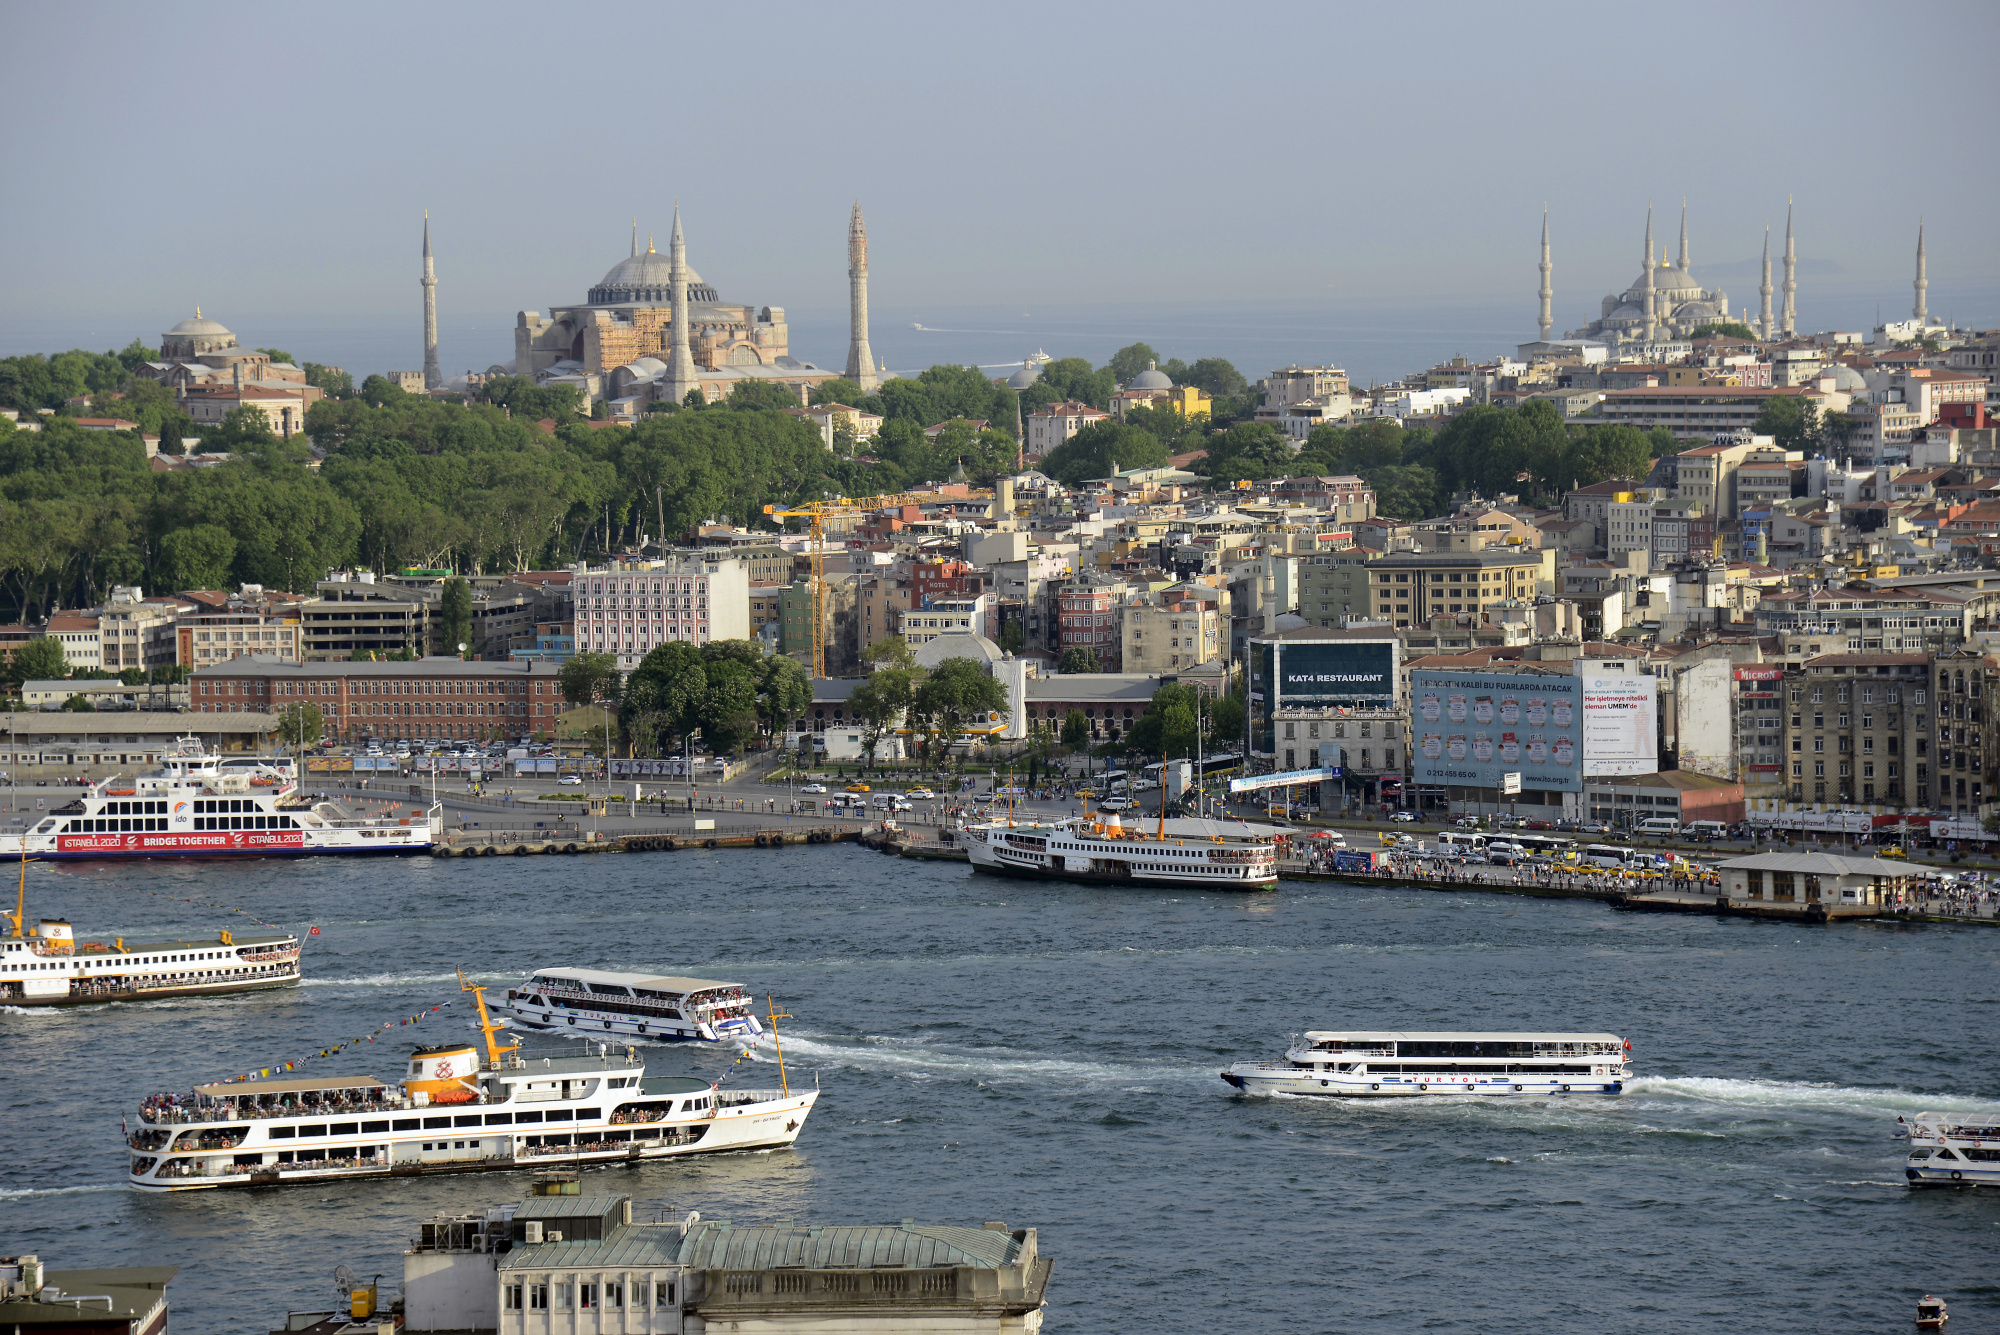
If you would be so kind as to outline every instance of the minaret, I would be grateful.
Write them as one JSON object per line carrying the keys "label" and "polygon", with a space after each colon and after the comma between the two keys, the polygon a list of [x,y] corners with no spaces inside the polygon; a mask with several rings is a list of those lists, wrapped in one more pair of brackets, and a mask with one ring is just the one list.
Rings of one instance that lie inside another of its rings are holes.
{"label": "minaret", "polygon": [[1684,198],[1681,217],[1678,266],[1684,275],[1688,273],[1690,265],[1686,202]]}
{"label": "minaret", "polygon": [[1545,205],[1541,245],[1539,303],[1539,324],[1541,341],[1546,342],[1550,339],[1552,328],[1552,268],[1547,206]]}
{"label": "minaret", "polygon": [[1773,290],[1771,274],[1770,237],[1768,224],[1764,239],[1760,288],[1760,312],[1759,329],[1761,338],[1768,343],[1773,337],[1773,313],[1772,304]]}
{"label": "minaret", "polygon": [[1787,223],[1784,262],[1783,301],[1780,325],[1782,334],[1789,339],[1795,334],[1796,259],[1794,240],[1792,201],[1788,200]]}
{"label": "minaret", "polygon": [[850,276],[850,347],[845,370],[846,377],[856,383],[864,393],[872,393],[880,386],[868,336],[867,239],[862,211],[857,199],[852,209],[849,238]]}
{"label": "minaret", "polygon": [[687,295],[687,266],[684,240],[676,201],[670,246],[671,302],[671,325],[672,343],[667,366],[665,384],[667,395],[675,404],[683,404],[688,394],[699,388],[699,381],[690,346],[689,314]]}
{"label": "minaret", "polygon": [[438,389],[443,383],[439,362],[435,294],[436,282],[433,259],[428,229],[428,214],[426,209],[423,236],[421,285],[423,289],[424,382],[427,389]]}
{"label": "minaret", "polygon": [[1916,255],[1916,273],[1913,287],[1915,295],[1913,310],[1913,318],[1920,328],[1927,323],[1926,299],[1927,295],[1926,257],[1923,221],[1920,217],[1919,237]]}
{"label": "minaret", "polygon": [[1655,297],[1653,236],[1651,209],[1650,203],[1647,216],[1642,263],[1643,287],[1643,310],[1645,341],[1649,343],[1657,340]]}

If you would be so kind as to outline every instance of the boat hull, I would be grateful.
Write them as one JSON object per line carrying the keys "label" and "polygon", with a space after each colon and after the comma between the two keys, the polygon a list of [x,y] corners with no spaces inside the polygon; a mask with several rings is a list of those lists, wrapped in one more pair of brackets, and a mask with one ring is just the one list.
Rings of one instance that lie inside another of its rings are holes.
{"label": "boat hull", "polygon": [[1109,872],[1040,868],[1001,863],[983,863],[974,858],[971,863],[974,870],[991,874],[1030,879],[1138,886],[1183,888],[1210,891],[1252,892],[1276,888],[1277,879],[1225,878],[1198,881],[1190,878],[1135,872]]}
{"label": "boat hull", "polygon": [[582,1038],[617,1036],[661,1043],[714,1043],[734,1041],[750,1042],[760,1036],[760,1030],[728,1030],[712,1034],[673,1026],[673,1022],[640,1021],[614,1017],[560,1015],[554,1016],[528,1008],[496,1007],[510,1016],[510,1027]]}
{"label": "boat hull", "polygon": [[1222,1072],[1221,1079],[1244,1093],[1262,1095],[1281,1094],[1311,1097],[1342,1098],[1384,1098],[1431,1097],[1452,1095],[1486,1097],[1558,1097],[1574,1095],[1616,1096],[1623,1093],[1629,1076],[1610,1078],[1590,1076],[1555,1079],[1540,1076],[1520,1080],[1504,1077],[1487,1079],[1459,1076],[1416,1077],[1406,1076],[1345,1079],[1336,1076],[1294,1075],[1233,1068]]}
{"label": "boat hull", "polygon": [[100,993],[71,994],[59,996],[17,996],[0,994],[0,1004],[24,1008],[113,1004],[123,1002],[139,1002],[188,997],[233,995],[296,986],[302,981],[301,975],[295,974],[290,977],[248,980],[238,983],[113,990]]}
{"label": "boat hull", "polygon": [[[537,1170],[591,1164],[632,1163],[702,1154],[766,1151],[790,1147],[801,1133],[820,1091],[816,1090],[741,1107],[719,1109],[713,1117],[659,1124],[662,1129],[682,1134],[695,1127],[706,1128],[698,1141],[676,1143],[634,1140],[598,1147],[525,1147],[506,1154],[456,1160],[377,1163],[371,1160],[314,1167],[303,1164],[264,1165],[251,1171],[163,1179],[128,1176],[129,1185],[140,1191],[164,1193],[315,1183],[371,1178],[402,1178],[498,1171]],[[621,1127],[637,1136],[636,1127]]]}

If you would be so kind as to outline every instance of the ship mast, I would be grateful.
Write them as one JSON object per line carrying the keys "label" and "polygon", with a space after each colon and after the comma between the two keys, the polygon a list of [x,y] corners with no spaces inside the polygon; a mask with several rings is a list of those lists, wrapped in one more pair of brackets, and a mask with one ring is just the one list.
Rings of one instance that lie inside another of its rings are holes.
{"label": "ship mast", "polygon": [[494,1036],[499,1027],[490,1017],[483,998],[485,987],[472,984],[461,967],[457,971],[462,990],[474,994],[479,1021],[479,1026],[482,1031],[490,1065],[494,1069],[498,1068],[503,1054],[518,1051],[521,1046],[518,1042],[504,1048],[497,1045]]}
{"label": "ship mast", "polygon": [[14,939],[22,939],[24,932],[25,902],[25,882],[27,862],[27,838],[28,830],[24,826],[21,836],[21,851],[19,883],[16,912],[10,916],[12,920],[12,930],[10,934]]}

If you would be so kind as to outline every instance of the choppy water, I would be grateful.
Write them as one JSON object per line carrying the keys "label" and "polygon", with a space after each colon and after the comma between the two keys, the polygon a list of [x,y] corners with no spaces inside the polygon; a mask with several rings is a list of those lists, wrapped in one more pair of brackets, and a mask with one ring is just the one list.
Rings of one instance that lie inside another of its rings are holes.
{"label": "choppy water", "polygon": [[[138,893],[140,888],[238,904],[294,927],[317,921],[306,986],[261,997],[0,1014],[0,1242],[61,1267],[173,1262],[177,1329],[262,1333],[289,1309],[331,1305],[333,1265],[400,1276],[400,1251],[421,1217],[511,1200],[526,1186],[516,1174],[151,1197],[124,1188],[118,1119],[136,1096],[286,1059],[451,997],[455,964],[497,983],[555,964],[703,971],[771,991],[797,1017],[785,1027],[790,1074],[826,1091],[796,1150],[599,1170],[589,1186],[712,1217],[1033,1225],[1056,1262],[1047,1328],[1066,1331],[1346,1330],[1389,1318],[1438,1330],[1644,1332],[1752,1321],[1771,1332],[1903,1328],[1923,1291],[1952,1299],[1956,1332],[2000,1329],[2000,1192],[1912,1194],[1902,1185],[1895,1116],[1923,1109],[2000,1110],[2000,934],[1990,929],[1862,925],[1813,930],[1495,896],[1295,884],[1256,898],[1000,881],[843,848],[477,863],[426,861],[33,869],[31,912],[66,914],[83,933],[232,926],[226,916]],[[1234,1095],[1215,1075],[1228,1061],[1279,1053],[1284,1034],[1307,1027],[1610,1029],[1632,1037],[1641,1077],[1619,1101],[1427,1100],[1353,1106]],[[655,1048],[654,1071],[723,1074],[733,1053]],[[378,1043],[325,1063],[328,1072],[390,1074],[399,1053]],[[418,1031],[432,1041],[464,1022],[449,1011]],[[775,1083],[768,1066],[736,1082]]]}

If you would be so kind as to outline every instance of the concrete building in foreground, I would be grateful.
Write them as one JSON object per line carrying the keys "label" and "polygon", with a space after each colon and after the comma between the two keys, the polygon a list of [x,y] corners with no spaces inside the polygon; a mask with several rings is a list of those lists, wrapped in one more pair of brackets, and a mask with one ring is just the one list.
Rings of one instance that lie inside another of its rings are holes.
{"label": "concrete building in foreground", "polygon": [[403,1325],[406,1335],[491,1331],[501,1335],[597,1335],[601,1332],[920,1332],[925,1335],[1031,1335],[1039,1329],[1052,1262],[1039,1254],[1037,1232],[990,1221],[979,1227],[916,1224],[912,1219],[889,1225],[736,1224],[689,1214],[682,1219],[634,1222],[630,1196],[583,1196],[574,1179],[543,1182],[528,1200],[475,1215],[442,1216],[425,1223],[405,1256]]}

